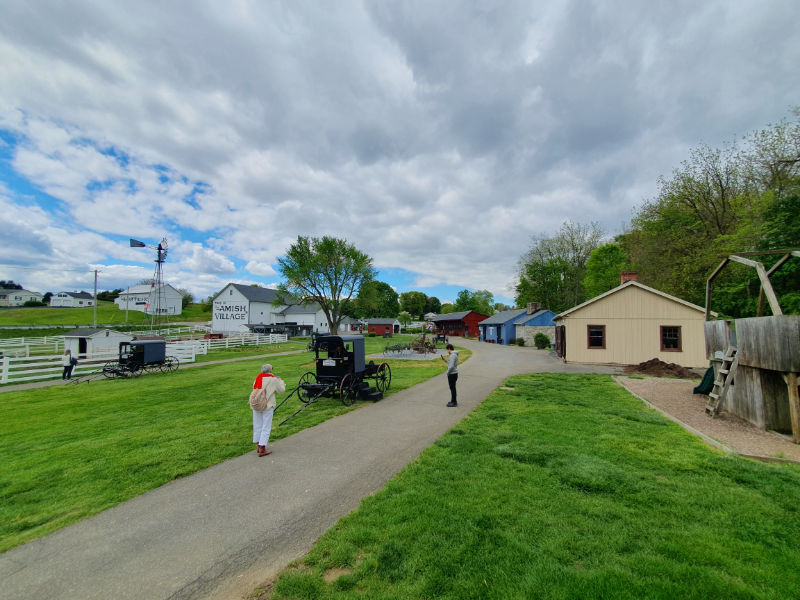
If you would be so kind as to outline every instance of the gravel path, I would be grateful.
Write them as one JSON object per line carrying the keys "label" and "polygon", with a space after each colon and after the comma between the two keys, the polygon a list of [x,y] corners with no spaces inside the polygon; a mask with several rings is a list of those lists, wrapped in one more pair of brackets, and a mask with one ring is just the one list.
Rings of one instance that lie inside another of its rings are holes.
{"label": "gravel path", "polygon": [[705,415],[706,396],[691,393],[696,381],[650,377],[644,378],[619,377],[614,378],[629,391],[681,423],[720,443],[737,454],[755,457],[788,459],[800,463],[800,445],[793,443],[790,437],[771,431],[765,431],[731,414],[721,413],[716,419]]}

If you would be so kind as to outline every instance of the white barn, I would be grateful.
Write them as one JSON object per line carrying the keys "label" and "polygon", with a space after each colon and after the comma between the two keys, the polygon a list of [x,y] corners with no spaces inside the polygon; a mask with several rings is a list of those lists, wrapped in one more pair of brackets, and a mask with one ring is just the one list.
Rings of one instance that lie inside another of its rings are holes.
{"label": "white barn", "polygon": [[235,333],[253,331],[274,331],[285,332],[291,335],[308,335],[312,332],[328,332],[328,323],[324,313],[318,304],[300,305],[273,304],[277,296],[277,291],[269,288],[230,283],[221,290],[213,300],[212,317],[212,332],[217,333]]}
{"label": "white barn", "polygon": [[156,306],[159,306],[159,313],[163,315],[179,315],[182,311],[182,294],[170,284],[164,284],[157,289],[148,284],[143,284],[132,287],[121,293],[114,301],[118,306],[120,310],[132,310],[155,315]]}
{"label": "white barn", "polygon": [[230,283],[221,290],[213,300],[212,317],[212,331],[216,333],[232,333],[247,332],[252,329],[247,325],[271,325],[284,320],[280,313],[286,306],[273,306],[273,302],[277,296],[277,290],[267,288]]}
{"label": "white barn", "polygon": [[92,295],[87,292],[67,292],[59,292],[50,298],[50,307],[89,307],[94,306],[94,299]]}

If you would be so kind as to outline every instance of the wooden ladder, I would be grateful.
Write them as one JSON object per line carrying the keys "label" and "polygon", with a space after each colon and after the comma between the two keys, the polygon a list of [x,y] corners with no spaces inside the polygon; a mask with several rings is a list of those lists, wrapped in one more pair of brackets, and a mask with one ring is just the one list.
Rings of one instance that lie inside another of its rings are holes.
{"label": "wooden ladder", "polygon": [[729,346],[724,354],[718,373],[711,391],[709,394],[708,401],[705,410],[708,415],[713,417],[718,414],[723,400],[724,399],[733,380],[733,377],[738,365],[738,357],[737,350],[734,346]]}

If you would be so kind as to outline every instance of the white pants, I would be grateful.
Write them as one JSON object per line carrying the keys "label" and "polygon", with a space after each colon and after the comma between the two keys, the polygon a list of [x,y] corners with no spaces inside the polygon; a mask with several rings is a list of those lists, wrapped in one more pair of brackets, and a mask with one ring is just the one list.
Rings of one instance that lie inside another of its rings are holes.
{"label": "white pants", "polygon": [[256,443],[262,446],[267,446],[269,440],[273,418],[274,408],[270,408],[264,411],[259,411],[253,410],[253,443]]}

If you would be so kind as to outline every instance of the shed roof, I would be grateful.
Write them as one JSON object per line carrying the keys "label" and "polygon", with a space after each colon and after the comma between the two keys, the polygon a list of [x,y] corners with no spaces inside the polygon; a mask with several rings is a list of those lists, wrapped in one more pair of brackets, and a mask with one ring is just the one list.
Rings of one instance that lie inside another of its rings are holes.
{"label": "shed roof", "polygon": [[445,314],[440,315],[431,319],[434,322],[456,320],[462,320],[465,316],[474,311],[460,311],[462,312],[457,312]]}
{"label": "shed roof", "polygon": [[317,303],[313,303],[308,305],[296,304],[288,306],[279,313],[285,315],[292,314],[304,314],[315,313],[322,309]]}
{"label": "shed roof", "polygon": [[59,292],[67,295],[74,298],[79,299],[93,299],[93,296],[87,292],[71,292],[65,291],[63,292]]}
{"label": "shed roof", "polygon": [[525,309],[513,309],[511,310],[501,311],[491,316],[484,320],[479,322],[479,325],[502,325],[519,317],[528,311]]}
{"label": "shed roof", "polygon": [[78,328],[63,334],[62,333],[63,337],[90,337],[98,333],[108,331],[112,332],[116,334],[120,332],[118,332],[101,328]]}
{"label": "shed roof", "polygon": [[397,319],[385,318],[369,318],[363,320],[369,325],[393,325],[400,322]]}
{"label": "shed roof", "polygon": [[[553,320],[559,320],[572,313],[602,299],[617,293],[629,287],[635,287],[662,297],[666,299],[683,305],[691,309],[703,312],[705,315],[705,308],[699,306],[676,297],[670,295],[666,293],[633,280],[629,280],[603,294],[600,295],[557,315]],[[718,313],[711,313],[715,316]]]}
{"label": "shed roof", "polygon": [[[129,288],[129,289],[122,291],[119,296],[130,294],[149,294],[154,288],[149,284],[141,284]],[[169,284],[162,284],[161,288],[171,288],[174,292],[181,293],[175,288]]]}

